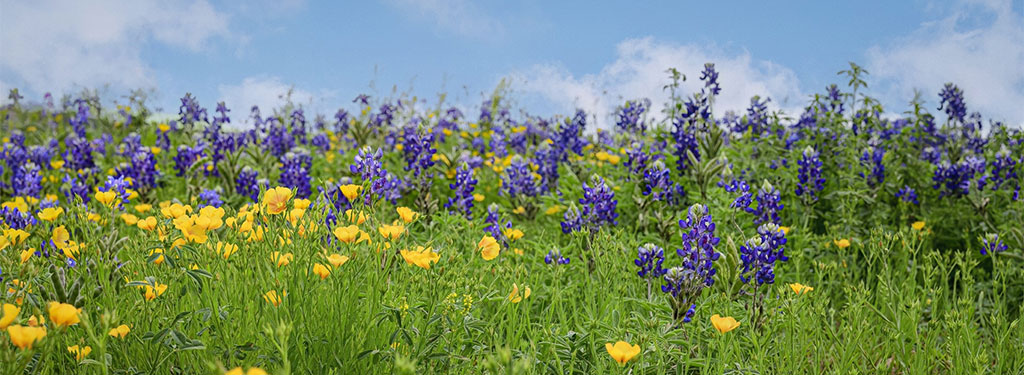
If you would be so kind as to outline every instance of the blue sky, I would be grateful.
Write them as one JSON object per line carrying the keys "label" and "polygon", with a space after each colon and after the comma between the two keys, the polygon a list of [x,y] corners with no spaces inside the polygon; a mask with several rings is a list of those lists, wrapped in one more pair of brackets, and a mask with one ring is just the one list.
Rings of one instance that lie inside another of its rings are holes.
{"label": "blue sky", "polygon": [[833,2],[811,1],[660,2],[397,0],[352,2],[258,1],[243,2],[195,1],[99,1],[86,4],[70,1],[19,2],[0,0],[0,88],[19,87],[27,98],[39,100],[44,92],[73,93],[83,87],[102,88],[114,100],[134,87],[152,90],[154,105],[176,112],[177,98],[190,91],[209,107],[224,99],[240,118],[253,103],[265,108],[280,104],[279,95],[292,88],[294,100],[316,111],[331,114],[340,106],[352,108],[351,99],[361,92],[380,98],[392,96],[392,87],[436,104],[438,92],[447,92],[449,104],[475,107],[504,77],[516,102],[537,114],[567,113],[577,106],[595,114],[600,125],[607,126],[610,111],[624,99],[647,97],[659,103],[665,101],[666,68],[677,67],[689,77],[683,91],[695,91],[702,63],[715,62],[721,74],[723,91],[715,111],[744,110],[752,95],[770,96],[774,107],[793,113],[828,84],[844,82],[835,73],[854,60],[871,72],[869,93],[881,100],[893,114],[904,110],[915,88],[933,102],[943,83],[953,81],[965,89],[969,109],[1019,125],[1024,119],[1024,1],[879,1]]}

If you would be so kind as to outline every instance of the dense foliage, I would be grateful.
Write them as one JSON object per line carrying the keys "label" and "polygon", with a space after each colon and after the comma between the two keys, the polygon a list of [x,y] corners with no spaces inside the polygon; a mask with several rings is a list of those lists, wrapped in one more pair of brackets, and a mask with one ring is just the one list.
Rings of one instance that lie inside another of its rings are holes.
{"label": "dense foliage", "polygon": [[[15,90],[0,113],[3,145],[0,167],[0,278],[3,282],[0,354],[3,374],[380,373],[818,373],[999,374],[1024,373],[1024,266],[1024,204],[1020,196],[1024,133],[968,110],[966,93],[950,83],[939,94],[941,106],[933,110],[916,99],[898,116],[865,94],[864,71],[851,63],[848,93],[831,84],[796,116],[768,110],[769,98],[753,97],[746,113],[714,116],[718,74],[710,63],[699,76],[704,88],[690,96],[678,92],[683,75],[671,70],[671,101],[658,115],[649,100],[628,100],[613,114],[583,113],[545,118],[514,112],[499,89],[474,113],[404,97],[392,99],[361,96],[329,118],[290,104],[268,113],[254,106],[248,113],[219,104],[211,113],[187,94],[173,120],[161,121],[137,95],[111,109],[91,94],[27,103]],[[595,115],[613,120],[614,130],[593,129]]]}

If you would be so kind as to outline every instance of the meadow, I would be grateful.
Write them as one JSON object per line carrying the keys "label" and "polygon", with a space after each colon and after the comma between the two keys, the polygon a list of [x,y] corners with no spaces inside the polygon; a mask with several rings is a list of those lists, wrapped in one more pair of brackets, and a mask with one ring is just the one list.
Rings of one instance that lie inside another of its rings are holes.
{"label": "meadow", "polygon": [[[361,95],[334,114],[313,114],[290,102],[280,108],[204,108],[188,93],[174,118],[165,122],[149,110],[144,96],[101,98],[94,94],[27,100],[14,91],[2,110],[0,292],[0,368],[3,374],[535,374],[1024,374],[1024,216],[1020,190],[1024,151],[1022,130],[968,111],[969,95],[950,83],[936,96],[937,108],[916,97],[906,108],[884,108],[867,94],[866,72],[854,65],[796,114],[768,110],[769,98],[754,97],[746,112],[713,115],[719,75],[709,63],[702,72],[671,72],[665,80],[673,100],[662,109],[643,99],[625,101],[614,113],[576,113],[550,117],[531,116],[499,87],[470,113],[439,100]],[[703,83],[699,92],[679,92],[684,73]],[[615,128],[596,130],[593,119],[606,115]]]}

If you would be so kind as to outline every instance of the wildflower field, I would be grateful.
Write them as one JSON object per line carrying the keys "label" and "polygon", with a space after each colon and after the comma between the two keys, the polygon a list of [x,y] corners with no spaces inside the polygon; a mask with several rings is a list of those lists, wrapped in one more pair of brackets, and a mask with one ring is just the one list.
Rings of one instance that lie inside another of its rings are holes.
{"label": "wildflower field", "polygon": [[[441,100],[360,96],[334,114],[314,114],[290,104],[280,108],[204,108],[188,93],[173,120],[154,115],[139,96],[119,99],[83,95],[27,100],[12,90],[11,104],[0,109],[3,160],[0,164],[2,316],[0,320],[0,374],[530,374],[865,374],[1024,374],[1024,256],[1024,201],[1020,197],[1024,133],[969,110],[970,94],[948,83],[931,106],[916,98],[905,108],[884,108],[868,95],[863,70],[852,64],[837,84],[808,99],[802,113],[768,111],[769,98],[753,97],[746,112],[713,115],[719,77],[711,63],[703,72],[690,72],[704,84],[698,93],[679,92],[679,71],[665,79],[673,101],[661,109],[644,99],[626,101],[616,112],[534,117],[498,89],[478,107],[460,110]],[[597,117],[609,118],[614,129],[595,129]]]}

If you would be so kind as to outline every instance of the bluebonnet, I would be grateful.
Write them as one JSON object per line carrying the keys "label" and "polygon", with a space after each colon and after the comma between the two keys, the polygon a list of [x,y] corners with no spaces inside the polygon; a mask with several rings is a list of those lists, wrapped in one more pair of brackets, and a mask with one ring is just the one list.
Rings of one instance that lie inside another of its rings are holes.
{"label": "bluebonnet", "polygon": [[648,163],[652,161],[660,158],[660,154],[654,154],[653,156],[644,151],[644,144],[640,142],[634,142],[633,147],[626,151],[627,159],[622,165],[628,169],[627,179],[630,179],[634,176],[643,176],[648,167]]}
{"label": "bluebonnet", "polygon": [[753,237],[740,246],[740,258],[742,262],[742,269],[740,275],[741,281],[748,283],[753,279],[757,285],[770,284],[774,283],[774,266],[776,261],[785,261],[789,259],[784,255],[784,245],[787,241],[784,233],[777,224],[768,223],[760,225],[757,229],[758,236]]}
{"label": "bluebonnet", "polygon": [[758,137],[769,130],[768,128],[767,103],[770,102],[770,98],[766,98],[762,101],[758,95],[751,98],[750,105],[747,110],[747,115],[742,121],[737,121],[732,130],[738,133],[742,133],[750,130],[753,137]]}
{"label": "bluebonnet", "polygon": [[278,121],[276,117],[271,117],[266,120],[267,126],[268,124],[266,136],[264,142],[269,148],[272,154],[277,157],[281,157],[295,146],[295,139],[287,133],[286,127]]}
{"label": "bluebonnet", "polygon": [[571,120],[567,119],[561,125],[553,140],[554,141],[553,148],[559,151],[557,153],[560,161],[568,161],[568,152],[571,151],[578,155],[583,155],[583,148],[587,141],[581,136],[585,129],[586,123],[586,113],[582,110],[578,109]]}
{"label": "bluebonnet", "polygon": [[[983,174],[986,168],[986,163],[985,159],[975,156],[968,156],[956,164],[945,161],[938,165],[932,177],[933,183],[933,189],[940,190],[940,196],[960,196],[969,194],[972,180],[979,174]],[[978,188],[983,188],[985,184],[981,184]]]}
{"label": "bluebonnet", "polygon": [[509,196],[510,198],[527,197],[533,197],[539,194],[539,190],[538,181],[523,158],[516,154],[512,159],[508,167],[505,168],[505,173],[502,177],[502,194]]}
{"label": "bluebonnet", "polygon": [[205,146],[200,143],[193,147],[189,147],[188,145],[178,145],[177,154],[173,157],[174,163],[174,167],[176,172],[176,176],[181,177],[186,175],[193,164],[199,160],[203,155]]}
{"label": "bluebonnet", "polygon": [[548,264],[562,265],[566,265],[570,263],[570,259],[563,257],[560,251],[556,248],[549,251],[546,255],[544,259],[545,263]]}
{"label": "bluebonnet", "polygon": [[290,125],[291,129],[291,135],[295,141],[297,141],[302,144],[307,144],[306,120],[303,111],[300,109],[294,109],[291,114],[291,121]]}
{"label": "bluebonnet", "polygon": [[260,192],[260,188],[257,182],[258,176],[258,172],[249,166],[245,166],[240,172],[236,180],[236,193],[250,198],[254,202],[258,201],[258,199]]}
{"label": "bluebonnet", "polygon": [[162,174],[156,169],[157,163],[155,157],[148,148],[143,147],[136,149],[130,156],[130,163],[121,162],[117,169],[117,175],[131,178],[134,189],[143,192],[150,188],[156,187],[157,183],[157,178]]}
{"label": "bluebonnet", "polygon": [[575,205],[570,205],[570,206],[563,215],[563,219],[560,223],[563,234],[569,234],[575,231],[581,231],[583,227],[583,218],[581,213]]}
{"label": "bluebonnet", "polygon": [[955,121],[963,124],[967,112],[962,90],[952,83],[946,83],[942,90],[939,92],[940,102],[939,110],[944,110],[950,121]]}
{"label": "bluebonnet", "polygon": [[537,174],[541,176],[540,186],[540,190],[554,191],[557,187],[557,182],[560,176],[558,169],[561,159],[558,148],[550,147],[546,142],[541,144],[535,152],[533,161],[538,165]]}
{"label": "bluebonnet", "polygon": [[82,137],[70,136],[65,139],[65,150],[64,159],[67,163],[66,167],[73,171],[82,170],[91,170],[96,166],[93,156],[93,148],[89,141]]}
{"label": "bluebonnet", "polygon": [[292,189],[295,193],[296,197],[306,199],[311,193],[311,177],[309,173],[312,168],[313,159],[311,155],[304,150],[300,149],[296,151],[286,153],[281,160],[282,165],[280,168],[279,184]]}
{"label": "bluebonnet", "polygon": [[650,243],[638,247],[638,258],[634,260],[634,264],[641,269],[636,273],[643,278],[659,279],[668,271],[662,267],[665,258],[663,249]]}
{"label": "bluebonnet", "polygon": [[648,111],[651,106],[651,102],[648,98],[641,100],[630,100],[616,110],[616,128],[625,133],[631,133],[639,131],[640,135],[646,132],[646,124],[643,120],[643,115]]}
{"label": "bluebonnet", "polygon": [[82,175],[71,176],[66,174],[63,180],[66,187],[61,189],[67,199],[73,201],[77,196],[83,203],[87,203],[91,200],[90,190],[90,186],[87,180],[87,177]]}
{"label": "bluebonnet", "polygon": [[689,208],[687,217],[679,221],[679,225],[683,229],[682,238],[683,247],[675,251],[683,260],[681,266],[670,268],[663,278],[665,283],[662,287],[662,291],[672,295],[673,318],[685,322],[689,322],[693,315],[696,302],[704,287],[708,287],[714,284],[714,276],[717,272],[713,262],[720,257],[720,253],[715,251],[715,247],[720,242],[720,238],[715,237],[715,223],[706,205],[695,204]]}
{"label": "bluebonnet", "polygon": [[370,205],[377,198],[382,198],[393,203],[401,196],[402,181],[384,169],[380,160],[384,152],[380,149],[373,150],[368,147],[362,147],[356,157],[353,164],[350,167],[350,171],[355,174],[359,174],[365,182],[370,182],[370,187],[369,192],[364,195],[364,204]]}
{"label": "bluebonnet", "polygon": [[718,95],[720,92],[720,87],[718,81],[719,73],[715,69],[714,63],[706,63],[704,66],[704,70],[702,71],[700,79],[705,82],[705,88],[709,90],[711,95],[714,96]]}
{"label": "bluebonnet", "polygon": [[1012,157],[1010,152],[1005,145],[1002,145],[999,151],[995,154],[994,158],[990,164],[991,168],[989,175],[984,177],[988,183],[992,183],[992,190],[999,190],[1006,182],[1018,179],[1016,168],[1018,161]]}
{"label": "bluebonnet", "polygon": [[39,197],[42,189],[42,177],[39,167],[34,163],[30,162],[23,165],[15,166],[12,175],[11,187],[15,196],[24,196]]}
{"label": "bluebonnet", "polygon": [[642,185],[644,196],[652,195],[653,201],[661,201],[673,206],[679,204],[685,196],[685,191],[682,185],[676,184],[670,177],[670,171],[661,160],[656,160],[650,168],[644,171]]}
{"label": "bluebonnet", "polygon": [[825,179],[822,175],[822,163],[819,157],[819,153],[809,146],[803,150],[801,159],[798,162],[798,183],[795,192],[797,196],[802,196],[806,193],[809,201],[816,201],[818,197],[817,194],[821,192],[824,187]]}
{"label": "bluebonnet", "polygon": [[392,120],[393,122],[395,111],[395,107],[388,103],[383,103],[379,108],[379,112],[372,116],[371,123],[378,128],[384,128],[391,125]]}
{"label": "bluebonnet", "polygon": [[507,243],[507,239],[504,234],[504,230],[512,227],[511,221],[502,221],[499,212],[499,205],[491,203],[488,207],[487,215],[485,219],[485,224],[487,224],[484,228],[484,232],[494,238],[500,243],[505,244]]}
{"label": "bluebonnet", "polygon": [[326,152],[330,150],[330,141],[327,135],[323,133],[319,133],[312,138],[310,142],[311,145],[320,149],[321,151]]}
{"label": "bluebonnet", "polygon": [[474,176],[474,170],[470,168],[466,163],[462,163],[456,170],[455,183],[449,184],[449,188],[453,191],[454,196],[448,198],[448,202],[443,206],[451,212],[459,211],[468,220],[472,220],[472,208],[474,204],[473,192],[478,181]]}
{"label": "bluebonnet", "polygon": [[701,158],[699,147],[696,136],[696,127],[692,123],[693,118],[691,114],[685,113],[679,113],[673,119],[673,127],[672,136],[675,143],[675,147],[673,153],[677,159],[677,163],[676,168],[680,174],[685,173],[690,166],[690,160],[687,153],[692,153],[697,160]]}
{"label": "bluebonnet", "polygon": [[349,129],[350,123],[350,113],[343,109],[339,109],[334,116],[335,120],[334,131],[339,137],[347,134]]}
{"label": "bluebonnet", "polygon": [[36,225],[38,222],[35,216],[30,212],[21,212],[18,208],[7,206],[3,206],[0,210],[0,217],[7,226],[12,229],[24,229],[30,226]]}
{"label": "bluebonnet", "polygon": [[870,175],[865,175],[862,171],[860,175],[866,178],[867,184],[872,187],[882,184],[885,179],[885,167],[883,163],[883,159],[886,151],[880,147],[870,147],[864,151],[859,159],[862,165],[871,169]]}
{"label": "bluebonnet", "polygon": [[755,197],[757,201],[757,208],[752,210],[748,209],[747,211],[755,216],[754,223],[756,225],[767,223],[781,224],[781,220],[779,214],[785,206],[781,202],[781,193],[765,180]]}
{"label": "bluebonnet", "polygon": [[908,203],[912,203],[915,205],[919,205],[919,202],[917,194],[915,190],[909,186],[905,185],[894,195],[902,201]]}
{"label": "bluebonnet", "polygon": [[106,192],[112,191],[117,193],[117,195],[120,199],[118,202],[118,208],[124,210],[124,205],[129,203],[129,196],[132,194],[128,191],[132,184],[122,176],[116,177],[112,176],[108,176],[104,185],[98,189],[101,191]]}
{"label": "bluebonnet", "polygon": [[[422,173],[434,165],[433,157],[437,150],[433,147],[434,139],[433,133],[429,132],[425,132],[415,127],[410,126],[405,129],[403,147],[403,153],[407,164],[404,170],[413,172],[413,176],[420,177]],[[432,174],[427,174],[423,177],[427,179],[432,178]]]}
{"label": "bluebonnet", "polygon": [[[43,168],[51,169],[49,162],[52,156],[52,148],[48,145],[34,145],[29,147],[27,151],[29,160],[37,165],[38,167]],[[50,139],[55,144],[55,140]]]}
{"label": "bluebonnet", "polygon": [[179,108],[179,120],[181,124],[187,127],[192,127],[198,122],[208,122],[207,111],[206,109],[201,107],[196,98],[191,95],[191,93],[187,93],[184,97],[181,98],[181,104]]}
{"label": "bluebonnet", "polygon": [[221,199],[220,194],[217,190],[207,189],[203,189],[199,196],[201,202],[197,208],[201,208],[207,206],[217,207],[218,208],[222,206],[224,202]]}
{"label": "bluebonnet", "polygon": [[618,224],[618,214],[616,211],[617,201],[614,193],[602,177],[593,174],[589,186],[585,181],[583,184],[583,198],[578,199],[582,209],[581,217],[586,228],[592,233],[597,231],[603,226],[610,225],[614,226]]}
{"label": "bluebonnet", "polygon": [[77,107],[77,113],[69,119],[69,121],[77,137],[83,139],[87,137],[86,129],[90,116],[90,108],[87,102],[82,99],[76,99],[75,104]]}
{"label": "bluebonnet", "polygon": [[982,255],[994,254],[1008,250],[1007,244],[1003,243],[997,234],[988,233],[985,237],[981,238],[983,246],[980,250]]}

